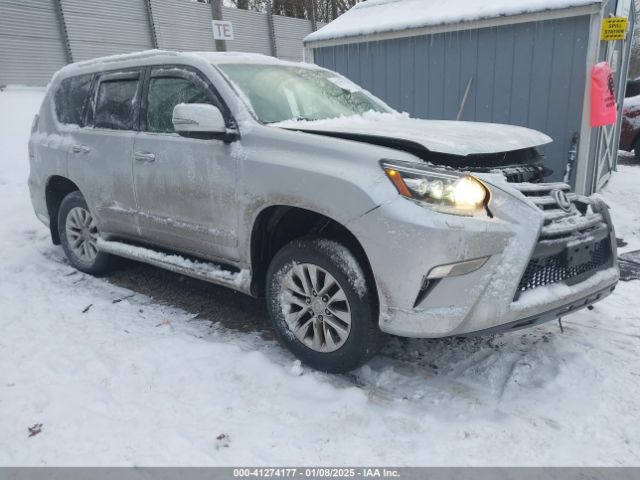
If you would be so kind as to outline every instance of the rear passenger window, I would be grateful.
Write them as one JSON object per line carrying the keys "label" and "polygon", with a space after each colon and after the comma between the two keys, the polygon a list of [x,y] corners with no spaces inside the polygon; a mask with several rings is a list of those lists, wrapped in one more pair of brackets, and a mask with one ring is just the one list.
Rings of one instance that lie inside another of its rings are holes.
{"label": "rear passenger window", "polygon": [[147,110],[147,130],[151,132],[168,133],[174,132],[172,121],[173,108],[180,103],[200,103],[213,104],[210,99],[206,91],[189,80],[175,77],[158,77],[150,79],[149,88]]}
{"label": "rear passenger window", "polygon": [[92,74],[64,79],[61,83],[55,94],[54,100],[56,113],[58,120],[64,124],[73,124],[83,126],[84,111],[92,79]]}
{"label": "rear passenger window", "polygon": [[94,126],[98,128],[105,128],[123,130],[132,130],[134,121],[135,105],[136,94],[138,87],[138,78],[126,78],[128,79],[108,80],[104,80],[100,82],[97,96],[94,118]]}

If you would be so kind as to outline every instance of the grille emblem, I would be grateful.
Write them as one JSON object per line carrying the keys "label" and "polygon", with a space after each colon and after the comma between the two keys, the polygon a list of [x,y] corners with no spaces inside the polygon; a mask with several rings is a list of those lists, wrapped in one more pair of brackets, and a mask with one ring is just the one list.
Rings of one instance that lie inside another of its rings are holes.
{"label": "grille emblem", "polygon": [[563,191],[558,189],[551,190],[551,195],[559,207],[565,212],[570,213],[571,211],[572,203],[568,197]]}

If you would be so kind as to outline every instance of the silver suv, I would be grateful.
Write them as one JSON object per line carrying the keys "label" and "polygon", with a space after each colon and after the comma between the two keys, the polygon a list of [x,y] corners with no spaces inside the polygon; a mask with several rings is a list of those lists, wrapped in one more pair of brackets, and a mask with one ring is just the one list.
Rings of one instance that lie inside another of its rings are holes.
{"label": "silver suv", "polygon": [[429,338],[512,330],[557,318],[598,301],[612,292],[618,280],[614,231],[606,205],[599,199],[575,195],[567,184],[543,182],[548,173],[537,147],[552,140],[541,133],[520,127],[474,123],[417,120],[401,114],[339,74],[311,65],[285,62],[259,55],[152,51],[88,61],[67,66],[55,74],[34,124],[30,144],[30,190],[35,213],[50,229],[53,243],[61,244],[71,264],[85,273],[100,274],[109,268],[113,255],[134,259],[257,296],[265,295],[271,320],[282,342],[307,365],[329,372],[347,372],[369,359],[380,347],[384,334]]}

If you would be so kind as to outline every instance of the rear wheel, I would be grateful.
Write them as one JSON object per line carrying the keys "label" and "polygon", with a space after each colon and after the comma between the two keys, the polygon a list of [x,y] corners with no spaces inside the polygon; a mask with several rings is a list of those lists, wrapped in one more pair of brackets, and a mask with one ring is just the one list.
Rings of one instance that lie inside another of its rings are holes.
{"label": "rear wheel", "polygon": [[306,239],[295,241],[281,249],[274,258],[267,273],[267,298],[269,314],[280,339],[301,361],[318,370],[334,373],[343,373],[354,369],[370,359],[379,349],[382,336],[375,317],[375,306],[371,302],[370,288],[362,269],[353,254],[344,246],[337,242],[324,239]]}
{"label": "rear wheel", "polygon": [[58,231],[63,249],[70,263],[77,269],[89,274],[98,275],[107,271],[110,263],[110,255],[99,251],[98,244],[99,232],[94,219],[83,197],[79,191],[75,191],[66,196],[61,203],[58,215]]}

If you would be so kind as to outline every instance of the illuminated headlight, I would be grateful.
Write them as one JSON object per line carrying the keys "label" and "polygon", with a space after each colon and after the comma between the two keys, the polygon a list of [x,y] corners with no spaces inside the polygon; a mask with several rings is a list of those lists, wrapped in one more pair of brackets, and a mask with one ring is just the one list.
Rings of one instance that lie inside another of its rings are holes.
{"label": "illuminated headlight", "polygon": [[471,215],[476,211],[488,205],[490,198],[490,192],[484,184],[474,177],[467,174],[459,174],[431,169],[424,169],[401,163],[382,162],[382,166],[391,181],[401,195],[444,212],[462,215]]}

